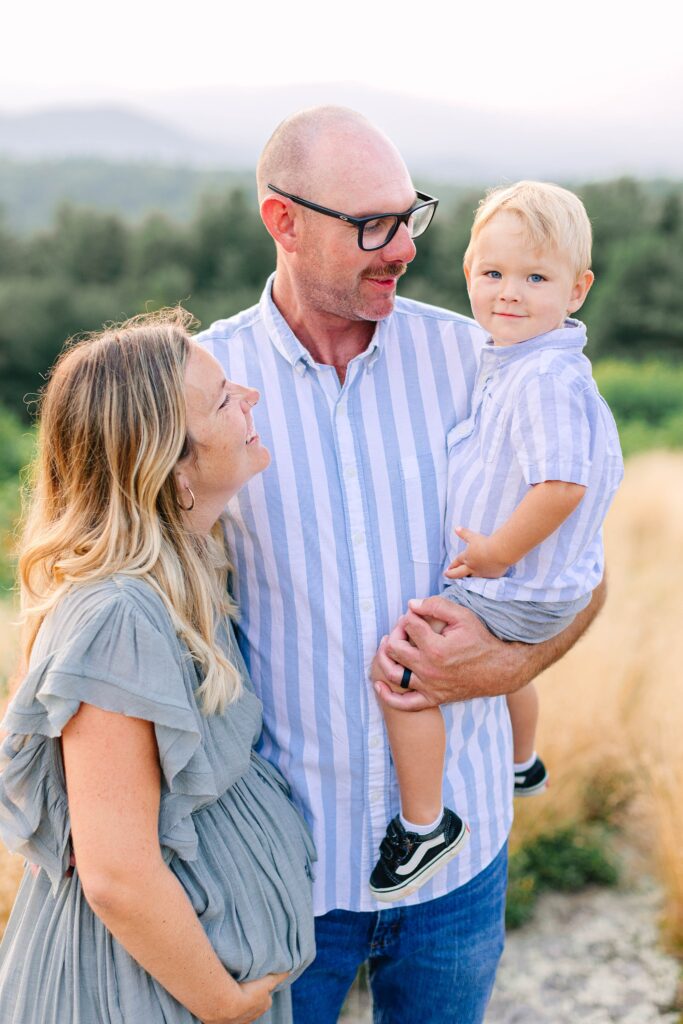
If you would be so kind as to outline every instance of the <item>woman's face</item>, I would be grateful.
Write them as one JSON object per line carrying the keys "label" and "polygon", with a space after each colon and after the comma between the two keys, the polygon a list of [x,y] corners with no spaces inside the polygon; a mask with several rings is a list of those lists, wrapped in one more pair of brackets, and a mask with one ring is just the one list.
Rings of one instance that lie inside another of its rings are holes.
{"label": "woman's face", "polygon": [[196,498],[190,517],[198,530],[208,532],[228,502],[251,477],[265,469],[270,463],[270,453],[261,443],[252,419],[252,409],[259,399],[259,391],[227,380],[217,360],[193,341],[185,372],[185,390],[188,432],[194,444],[194,451],[179,463],[176,473],[183,504],[191,504],[189,494],[182,494],[183,488],[190,487]]}

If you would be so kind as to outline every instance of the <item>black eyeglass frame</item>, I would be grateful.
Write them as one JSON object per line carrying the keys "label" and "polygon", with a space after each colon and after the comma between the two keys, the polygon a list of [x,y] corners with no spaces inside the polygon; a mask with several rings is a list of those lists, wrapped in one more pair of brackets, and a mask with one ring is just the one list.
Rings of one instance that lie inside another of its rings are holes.
{"label": "black eyeglass frame", "polygon": [[[410,235],[414,238],[424,233],[431,224],[438,205],[439,199],[417,191],[416,196],[420,202],[403,212],[390,212],[373,214],[369,216],[358,218],[309,201],[280,189],[272,184],[268,184],[268,189],[304,207],[328,216],[335,218],[353,225],[358,228],[358,247],[363,251],[376,251],[388,245],[395,235],[402,223],[408,224],[411,217],[419,210],[429,206],[433,209],[432,215],[426,225],[418,235]],[[382,218],[391,217],[396,219],[395,224],[381,245],[369,247],[363,246],[363,236],[365,224]]]}

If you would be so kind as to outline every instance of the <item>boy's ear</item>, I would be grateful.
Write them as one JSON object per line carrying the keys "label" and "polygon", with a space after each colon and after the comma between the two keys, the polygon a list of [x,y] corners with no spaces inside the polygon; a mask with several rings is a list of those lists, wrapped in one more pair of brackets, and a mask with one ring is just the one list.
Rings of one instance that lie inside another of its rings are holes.
{"label": "boy's ear", "polygon": [[572,314],[580,309],[594,281],[594,275],[591,270],[587,270],[578,279],[573,288],[567,310],[568,314]]}
{"label": "boy's ear", "polygon": [[463,266],[464,275],[466,279],[467,289],[469,294],[471,279],[471,268],[467,265]]}

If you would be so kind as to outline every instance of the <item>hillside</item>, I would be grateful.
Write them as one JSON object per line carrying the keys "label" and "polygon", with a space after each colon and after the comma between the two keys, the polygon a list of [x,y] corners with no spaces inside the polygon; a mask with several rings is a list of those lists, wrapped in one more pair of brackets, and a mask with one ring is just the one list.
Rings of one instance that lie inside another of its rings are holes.
{"label": "hillside", "polygon": [[683,176],[683,135],[673,132],[663,108],[641,112],[625,109],[617,116],[598,113],[557,116],[540,110],[527,114],[461,105],[444,99],[433,99],[346,82],[299,85],[203,89],[159,95],[138,96],[133,106],[85,105],[35,109],[27,113],[0,112],[0,155],[35,159],[71,156],[95,156],[118,160],[159,160],[196,166],[221,166],[244,170],[253,168],[261,148],[278,123],[291,112],[319,104],[346,105],[361,112],[387,132],[400,149],[413,173],[427,178],[468,184],[526,177],[571,180],[584,180],[627,174],[643,177]]}

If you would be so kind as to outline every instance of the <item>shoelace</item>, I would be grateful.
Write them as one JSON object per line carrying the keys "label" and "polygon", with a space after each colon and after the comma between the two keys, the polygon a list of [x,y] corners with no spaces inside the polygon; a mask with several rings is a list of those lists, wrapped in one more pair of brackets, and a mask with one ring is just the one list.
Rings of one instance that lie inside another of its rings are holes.
{"label": "shoelace", "polygon": [[394,820],[392,820],[380,845],[380,855],[390,860],[394,860],[398,852],[399,859],[403,859],[411,850],[413,846],[403,829],[399,828]]}

